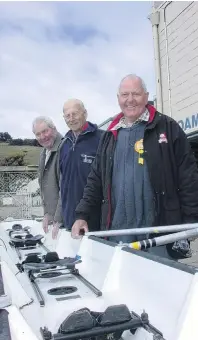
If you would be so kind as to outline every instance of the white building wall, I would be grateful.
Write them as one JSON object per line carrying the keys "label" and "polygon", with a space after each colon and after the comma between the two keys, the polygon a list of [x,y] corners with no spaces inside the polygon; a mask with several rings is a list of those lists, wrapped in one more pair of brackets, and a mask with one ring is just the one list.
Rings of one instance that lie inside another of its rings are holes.
{"label": "white building wall", "polygon": [[[161,68],[162,88],[163,113],[170,115],[171,110],[172,112],[172,116],[182,127],[187,133],[198,129],[198,2],[191,2],[185,1],[183,2],[177,1],[171,2],[164,2],[163,6],[159,9],[160,13],[160,23],[158,27],[159,37],[160,61]],[[168,56],[170,79],[170,97],[171,101],[169,101],[169,87],[168,80],[167,57],[167,47],[168,49]],[[164,17],[165,19],[167,30],[167,41],[166,39]]]}

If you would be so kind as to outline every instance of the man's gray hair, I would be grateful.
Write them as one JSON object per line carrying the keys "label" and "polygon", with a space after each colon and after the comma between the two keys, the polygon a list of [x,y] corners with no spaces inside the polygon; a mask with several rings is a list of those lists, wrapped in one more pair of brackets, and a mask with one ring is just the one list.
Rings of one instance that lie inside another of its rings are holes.
{"label": "man's gray hair", "polygon": [[65,110],[65,108],[69,105],[77,105],[82,111],[83,113],[84,111],[85,115],[87,115],[87,111],[85,107],[83,102],[81,100],[74,98],[70,98],[72,99],[69,99],[64,103],[63,108],[63,114]]}
{"label": "man's gray hair", "polygon": [[120,88],[122,84],[123,81],[127,79],[139,79],[142,87],[145,93],[147,93],[147,88],[145,83],[143,79],[135,74],[130,74],[126,76],[121,80],[121,81],[119,85],[118,92],[118,93],[120,92]]}
{"label": "man's gray hair", "polygon": [[42,123],[42,122],[46,123],[49,128],[57,129],[56,128],[56,127],[51,119],[52,118],[50,118],[46,116],[39,116],[35,118],[32,124],[32,130],[34,134],[35,129],[35,125],[38,123]]}

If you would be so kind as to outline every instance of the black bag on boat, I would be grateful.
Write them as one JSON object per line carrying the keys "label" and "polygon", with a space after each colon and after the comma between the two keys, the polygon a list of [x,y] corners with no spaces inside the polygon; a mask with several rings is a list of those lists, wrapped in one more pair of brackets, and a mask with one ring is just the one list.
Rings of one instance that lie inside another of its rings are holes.
{"label": "black bag on boat", "polygon": [[41,263],[41,259],[37,254],[31,253],[33,254],[28,255],[24,261],[23,260],[22,264],[35,263]]}
{"label": "black bag on boat", "polygon": [[[103,327],[104,329],[108,326],[117,325],[131,320],[131,314],[129,310],[126,305],[122,304],[121,305],[109,306],[103,313],[90,311],[87,307],[74,312],[67,317],[60,327],[58,333],[65,334],[87,331],[88,330],[93,330],[94,328]],[[98,335],[90,338],[85,338],[88,340],[107,340],[111,337],[111,340],[118,340],[121,338],[123,331],[120,330],[110,334],[106,333],[102,335]],[[79,334],[79,339],[83,340],[84,338]]]}
{"label": "black bag on boat", "polygon": [[58,256],[57,252],[48,252],[45,256],[45,261],[44,259],[45,263],[54,262],[59,260],[59,256]]}
{"label": "black bag on boat", "polygon": [[166,246],[168,254],[174,259],[179,260],[192,257],[192,251],[190,247],[190,241],[188,240],[180,240],[173,243],[167,244]]}
{"label": "black bag on boat", "polygon": [[60,326],[58,333],[65,334],[75,332],[84,331],[90,329],[91,329],[96,326],[97,323],[96,320],[91,314],[90,310],[88,308],[84,308],[70,314],[63,322]]}
{"label": "black bag on boat", "polygon": [[100,314],[100,315],[97,320],[101,326],[104,326],[116,324],[124,322],[131,320],[131,314],[126,305],[122,304],[120,305],[110,306],[106,309],[104,313]]}

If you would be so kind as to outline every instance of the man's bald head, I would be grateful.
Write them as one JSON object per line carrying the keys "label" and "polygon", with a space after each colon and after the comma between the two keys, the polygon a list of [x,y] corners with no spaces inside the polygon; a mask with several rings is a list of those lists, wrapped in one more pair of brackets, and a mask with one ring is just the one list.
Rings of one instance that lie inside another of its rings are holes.
{"label": "man's bald head", "polygon": [[129,122],[133,122],[139,118],[144,112],[145,111],[148,100],[149,93],[147,91],[146,85],[142,79],[142,78],[138,76],[133,74],[129,74],[121,80],[119,87],[117,96],[120,107],[125,117],[128,121]]}
{"label": "man's bald head", "polygon": [[84,104],[81,100],[77,99],[70,99],[66,101],[63,106],[63,116],[68,127],[73,131],[77,133],[81,131],[86,121],[87,117],[87,111],[85,108]]}
{"label": "man's bald head", "polygon": [[86,110],[84,104],[81,100],[73,98],[68,100],[64,103],[63,108],[63,113],[71,107],[76,107],[81,110],[85,112]]}
{"label": "man's bald head", "polygon": [[119,85],[118,91],[118,95],[123,84],[124,83],[128,80],[135,81],[137,82],[137,80],[144,91],[146,94],[147,92],[147,88],[145,83],[143,79],[139,76],[135,74],[129,74],[123,78],[122,79]]}

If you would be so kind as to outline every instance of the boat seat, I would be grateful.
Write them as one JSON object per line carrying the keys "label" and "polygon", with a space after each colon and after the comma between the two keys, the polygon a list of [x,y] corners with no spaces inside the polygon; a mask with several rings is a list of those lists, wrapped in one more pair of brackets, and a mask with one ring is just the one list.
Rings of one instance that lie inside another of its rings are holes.
{"label": "boat seat", "polygon": [[[27,226],[23,228],[22,227],[22,226],[20,225],[17,224],[13,226],[18,226],[18,227],[14,227],[14,229],[7,229],[7,232],[9,232],[9,236],[10,238],[12,234],[17,234],[15,235],[19,234],[20,236],[20,233],[29,233],[30,229],[31,228]],[[21,226],[21,229],[20,227],[20,226]]]}
{"label": "boat seat", "polygon": [[[29,270],[40,270],[51,269],[58,266],[59,267],[65,267],[68,269],[73,269],[75,268],[75,264],[81,263],[82,262],[80,257],[78,255],[74,258],[69,258],[59,259],[58,254],[55,252],[50,252],[43,256],[42,261],[37,260],[39,259],[38,255],[36,255],[32,256],[32,254],[28,256],[27,257],[23,264],[24,269]],[[30,258],[33,261],[29,261]]]}
{"label": "boat seat", "polygon": [[36,254],[35,254],[31,253],[33,254],[28,255],[24,261],[23,260],[22,264],[29,263],[41,263],[41,258]]}
{"label": "boat seat", "polygon": [[16,235],[15,237],[11,237],[11,244],[15,246],[16,247],[32,246],[36,246],[37,244],[41,244],[41,240],[42,240],[44,236],[42,235],[38,235],[34,236],[31,234],[27,234],[24,239],[21,235]]}
{"label": "boat seat", "polygon": [[131,314],[127,306],[122,304],[123,305],[110,306],[106,309],[104,313],[101,314],[97,320],[101,326],[106,326],[111,324],[115,324],[128,321],[131,320]]}
{"label": "boat seat", "polygon": [[128,308],[125,304],[110,306],[102,313],[90,311],[87,307],[74,312],[69,315],[62,323],[59,328],[58,333],[64,334],[68,334],[68,339],[72,334],[72,339],[77,339],[74,334],[79,334],[78,339],[83,339],[87,338],[89,332],[95,336],[90,335],[90,339],[95,340],[108,340],[110,335],[112,340],[117,340],[121,339],[122,334],[124,330],[130,330],[134,333],[138,327],[143,326],[144,322],[148,324],[148,319],[144,321],[141,317],[133,319],[132,315]]}
{"label": "boat seat", "polygon": [[44,258],[45,263],[53,262],[58,261],[59,261],[59,257],[57,253],[58,252],[48,252],[45,256],[45,260]]}
{"label": "boat seat", "polygon": [[14,224],[12,227],[12,229],[7,229],[8,233],[9,231],[9,235],[10,237],[12,233],[22,231],[22,229],[23,229],[21,224]]}
{"label": "boat seat", "polygon": [[83,308],[70,314],[63,322],[60,326],[58,333],[64,334],[81,331],[92,329],[94,327],[96,327],[97,323],[97,322],[96,318],[92,315],[91,311],[87,308]]}
{"label": "boat seat", "polygon": [[12,227],[13,232],[14,231],[17,231],[22,230],[22,225],[20,224],[14,224]]}

